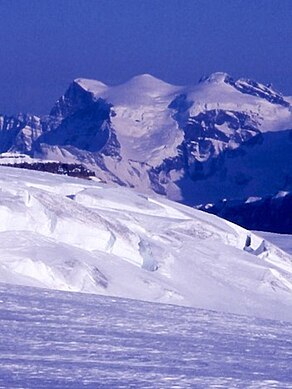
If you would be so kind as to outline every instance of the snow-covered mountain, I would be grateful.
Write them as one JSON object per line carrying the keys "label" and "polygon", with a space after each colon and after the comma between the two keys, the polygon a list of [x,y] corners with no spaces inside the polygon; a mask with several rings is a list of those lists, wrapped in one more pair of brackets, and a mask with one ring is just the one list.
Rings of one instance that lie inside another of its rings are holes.
{"label": "snow-covered mountain", "polygon": [[254,234],[250,234],[251,244],[244,250],[249,232],[227,221],[206,213],[168,200],[164,197],[139,194],[132,190],[94,181],[0,166],[0,282],[72,291],[77,291],[211,309],[221,311],[292,321],[292,257]]}
{"label": "snow-covered mountain", "polygon": [[40,118],[30,115],[20,115],[16,118],[0,117],[0,152],[20,152],[38,158],[85,165],[103,180],[134,188],[145,193],[156,192],[183,203],[193,205],[218,201],[224,198],[242,198],[271,195],[283,190],[292,191],[292,140],[291,136],[292,122],[291,98],[283,96],[271,86],[244,79],[235,80],[225,73],[215,73],[202,79],[197,86],[183,87],[170,85],[149,75],[136,76],[124,84],[110,87],[98,81],[82,79],[76,79],[51,110],[50,115]]}

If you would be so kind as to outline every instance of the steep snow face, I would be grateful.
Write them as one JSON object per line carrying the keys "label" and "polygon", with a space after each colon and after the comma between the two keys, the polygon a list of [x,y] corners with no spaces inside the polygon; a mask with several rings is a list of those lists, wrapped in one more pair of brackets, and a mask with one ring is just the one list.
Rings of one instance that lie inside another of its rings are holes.
{"label": "steep snow face", "polygon": [[[292,320],[292,263],[289,255],[267,242],[263,251],[257,256],[243,250],[248,232],[237,226],[209,214],[183,206],[160,197],[149,197],[125,188],[110,186],[96,182],[4,167],[0,167],[0,219],[0,281],[5,282],[73,291],[79,291],[197,307],[279,319]],[[251,233],[251,247],[256,250],[262,243],[262,238]]]}
{"label": "steep snow face", "polygon": [[125,84],[113,87],[109,87],[101,93],[96,88],[94,83],[90,87],[90,82],[83,80],[78,80],[82,86],[86,83],[87,89],[97,98],[102,97],[113,105],[112,109],[111,122],[117,133],[121,146],[121,155],[124,159],[128,159],[144,163],[148,163],[155,166],[163,161],[164,158],[173,156],[177,154],[176,148],[182,141],[183,135],[167,108],[179,88],[166,83],[147,74],[144,74],[133,78]]}

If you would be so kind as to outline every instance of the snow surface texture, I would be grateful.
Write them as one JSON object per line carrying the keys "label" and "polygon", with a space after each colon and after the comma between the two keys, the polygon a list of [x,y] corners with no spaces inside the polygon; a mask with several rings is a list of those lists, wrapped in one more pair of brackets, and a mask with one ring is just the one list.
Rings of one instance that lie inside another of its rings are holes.
{"label": "snow surface texture", "polygon": [[[249,231],[214,216],[167,200],[163,197],[148,197],[128,189],[80,179],[1,166],[0,171],[0,281],[10,283],[71,291],[77,291],[196,307],[282,320],[292,320],[292,265],[291,256],[269,243],[265,244],[266,250],[257,257],[243,250]],[[262,238],[251,234],[251,248],[255,250],[262,244]]]}
{"label": "snow surface texture", "polygon": [[152,388],[179,389],[194,388],[283,389],[292,387],[291,350],[292,328],[291,323],[259,319],[175,306],[149,303],[107,297],[59,292],[0,284],[0,341],[1,347],[0,370],[0,388],[19,389],[65,389]]}
{"label": "snow surface texture", "polygon": [[219,201],[224,198],[242,198],[272,195],[282,190],[292,191],[291,167],[292,163],[292,112],[291,99],[283,96],[270,86],[244,79],[234,80],[225,73],[215,73],[202,79],[198,85],[185,87],[171,85],[146,74],[135,77],[122,85],[110,87],[98,81],[82,79],[76,79],[52,109],[49,116],[40,118],[30,115],[19,115],[15,118],[0,116],[0,152],[15,152],[28,154],[33,157],[70,163],[83,163],[102,180],[136,188],[140,192],[165,194],[168,198],[193,205]]}

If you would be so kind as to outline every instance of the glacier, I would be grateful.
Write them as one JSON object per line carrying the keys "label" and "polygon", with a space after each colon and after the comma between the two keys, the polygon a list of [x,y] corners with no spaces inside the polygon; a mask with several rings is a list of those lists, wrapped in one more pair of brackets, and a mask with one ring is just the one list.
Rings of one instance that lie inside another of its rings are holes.
{"label": "glacier", "polygon": [[[266,240],[264,252],[257,256],[243,250],[249,231],[215,216],[171,201],[160,195],[147,196],[132,189],[90,180],[0,166],[0,281],[4,283],[127,298],[193,307],[278,320],[292,321],[292,260],[290,255]],[[263,244],[263,238],[251,232],[251,247],[255,249]]]}

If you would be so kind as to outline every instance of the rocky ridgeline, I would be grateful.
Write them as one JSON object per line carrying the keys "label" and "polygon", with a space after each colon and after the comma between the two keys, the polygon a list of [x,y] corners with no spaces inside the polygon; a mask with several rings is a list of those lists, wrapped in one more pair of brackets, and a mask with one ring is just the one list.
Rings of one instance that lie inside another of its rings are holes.
{"label": "rocky ridgeline", "polygon": [[25,162],[12,164],[5,164],[5,166],[32,170],[41,171],[57,174],[67,175],[68,176],[89,179],[95,176],[95,173],[91,171],[83,166],[79,164],[71,164],[56,162],[49,162],[43,161],[45,162],[41,162],[29,163]]}
{"label": "rocky ridgeline", "polygon": [[68,176],[89,179],[96,174],[85,167],[81,164],[68,163],[64,163],[56,161],[45,161],[34,159],[29,157],[24,154],[5,153],[0,156],[0,166],[4,166],[17,168],[47,172],[55,174],[67,175]]}

